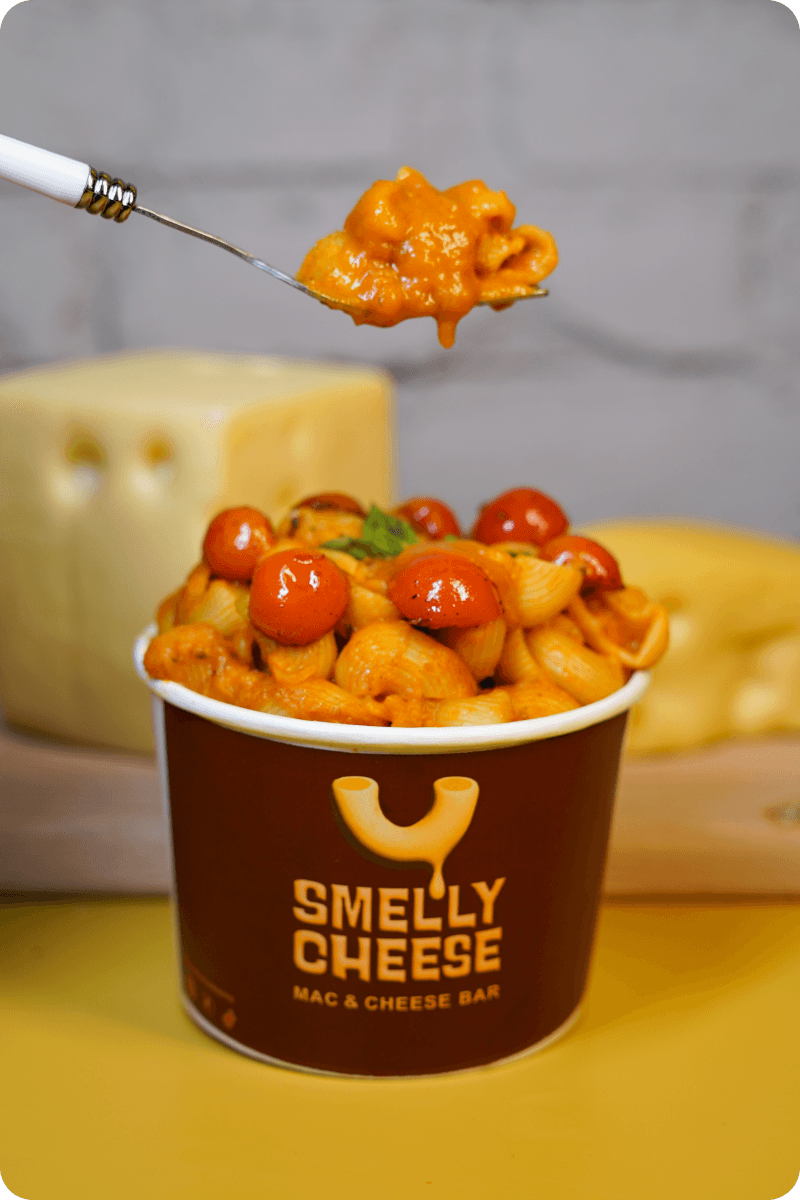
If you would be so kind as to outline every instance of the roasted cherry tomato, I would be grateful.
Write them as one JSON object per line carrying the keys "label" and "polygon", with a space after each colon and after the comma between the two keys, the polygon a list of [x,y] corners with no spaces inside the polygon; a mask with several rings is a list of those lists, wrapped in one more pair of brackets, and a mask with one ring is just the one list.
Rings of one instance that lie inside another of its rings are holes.
{"label": "roasted cherry tomato", "polygon": [[395,510],[397,514],[407,521],[417,532],[437,540],[449,535],[459,538],[463,536],[458,520],[450,508],[440,500],[432,497],[413,497],[402,504]]}
{"label": "roasted cherry tomato", "polygon": [[306,645],[318,639],[335,627],[343,615],[349,600],[349,586],[343,573],[324,555],[312,551],[288,550],[273,554],[262,561],[253,576],[249,602],[249,613],[252,623],[258,630],[284,645]]}
{"label": "roasted cherry tomato", "polygon": [[504,541],[519,541],[541,545],[564,532],[568,527],[568,518],[558,504],[544,493],[528,488],[517,488],[504,493],[483,508],[472,532],[473,539],[489,544]]}
{"label": "roasted cherry tomato", "polygon": [[301,501],[293,508],[307,507],[317,510],[335,510],[352,513],[362,516],[367,516],[359,502],[352,497],[342,493],[331,492],[316,494]]}
{"label": "roasted cherry tomato", "polygon": [[250,507],[238,507],[221,511],[210,523],[203,544],[203,555],[213,574],[230,581],[246,583],[252,578],[257,565],[277,539],[269,519],[258,510]]}
{"label": "roasted cherry tomato", "polygon": [[618,590],[623,586],[619,567],[617,561],[605,547],[590,539],[579,535],[566,534],[557,537],[546,543],[541,550],[541,557],[558,565],[573,565],[583,570],[584,576],[583,592],[606,590]]}
{"label": "roasted cherry tomato", "polygon": [[399,569],[388,585],[388,595],[403,616],[413,624],[435,629],[449,627],[469,627],[484,624],[502,615],[502,611],[494,586],[482,569],[470,561],[459,556],[444,553],[427,555]]}

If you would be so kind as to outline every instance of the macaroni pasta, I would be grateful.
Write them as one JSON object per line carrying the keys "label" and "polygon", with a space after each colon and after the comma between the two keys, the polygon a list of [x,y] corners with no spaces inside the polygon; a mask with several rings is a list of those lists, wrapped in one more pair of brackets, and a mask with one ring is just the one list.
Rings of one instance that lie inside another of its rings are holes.
{"label": "macaroni pasta", "polygon": [[[650,667],[665,653],[668,637],[667,614],[638,588],[623,586],[616,563],[602,546],[561,530],[555,539],[547,538],[554,521],[534,536],[517,524],[513,539],[490,544],[453,534],[434,540],[396,513],[349,511],[313,497],[294,508],[276,532],[263,517],[258,554],[252,555],[252,519],[236,515],[254,510],[226,510],[208,527],[203,560],[157,610],[158,632],[146,652],[145,667],[152,678],[168,679],[223,702],[279,715],[352,724],[441,726],[499,723],[562,712],[603,698],[622,686],[633,670]],[[506,525],[514,508],[509,493],[495,502]],[[247,553],[257,562],[247,583],[240,582]]]}

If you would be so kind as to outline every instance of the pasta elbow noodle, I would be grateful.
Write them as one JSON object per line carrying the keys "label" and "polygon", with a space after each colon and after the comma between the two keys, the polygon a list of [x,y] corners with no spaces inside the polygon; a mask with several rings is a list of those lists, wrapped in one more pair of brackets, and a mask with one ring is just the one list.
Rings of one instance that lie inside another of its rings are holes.
{"label": "pasta elbow noodle", "polygon": [[579,703],[563,689],[543,675],[541,678],[523,681],[503,689],[508,695],[512,705],[515,719],[525,720],[572,710],[580,707]]}
{"label": "pasta elbow noodle", "polygon": [[307,548],[314,548],[340,537],[360,538],[363,525],[363,518],[353,513],[324,509],[322,510],[301,506],[292,513],[278,528],[279,536],[290,538]]}
{"label": "pasta elbow noodle", "polygon": [[344,624],[354,630],[358,630],[374,622],[384,620],[398,620],[400,615],[394,604],[385,596],[358,583],[351,582],[350,591],[350,599],[343,620]]}
{"label": "pasta elbow noodle", "polygon": [[279,684],[288,685],[296,684],[312,679],[331,679],[338,652],[334,633],[331,631],[319,639],[305,646],[283,646],[255,631],[255,639],[260,649],[262,657],[270,673]]}
{"label": "pasta elbow noodle", "polygon": [[477,685],[467,666],[455,652],[402,621],[381,621],[357,630],[339,654],[334,673],[335,683],[356,695],[377,697],[393,693],[432,699],[452,699],[463,698],[476,694]]}
{"label": "pasta elbow noodle", "polygon": [[601,699],[618,689],[625,683],[625,677],[621,664],[612,660],[581,644],[559,630],[545,627],[540,627],[527,632],[526,639],[534,657],[549,678],[581,704],[589,704]]}
{"label": "pasta elbow noodle", "polygon": [[231,637],[247,626],[247,587],[220,579],[214,579],[191,611],[190,621],[210,624],[225,637]]}
{"label": "pasta elbow noodle", "polygon": [[506,635],[506,623],[501,617],[485,624],[465,629],[452,628],[445,630],[443,640],[445,644],[455,651],[466,664],[474,677],[479,682],[493,675],[502,654]]}
{"label": "pasta elbow noodle", "polygon": [[497,674],[502,682],[512,684],[531,679],[536,679],[542,677],[542,670],[533,656],[525,638],[525,634],[522,628],[516,628],[508,632],[497,668]]}
{"label": "pasta elbow noodle", "polygon": [[514,705],[505,689],[498,688],[483,692],[472,698],[439,701],[430,699],[410,698],[393,695],[386,697],[385,706],[393,726],[404,727],[448,727],[505,723],[515,720]]}
{"label": "pasta elbow noodle", "polygon": [[322,679],[313,679],[289,686],[277,686],[274,697],[288,714],[299,719],[374,726],[380,726],[388,723],[386,712],[382,705],[367,697],[358,697],[333,683]]}
{"label": "pasta elbow noodle", "polygon": [[563,610],[578,592],[584,579],[581,572],[572,566],[560,566],[539,558],[528,555],[520,555],[513,559],[513,577],[521,623],[525,628],[540,624]]}
{"label": "pasta elbow noodle", "polygon": [[449,727],[469,725],[484,725],[509,722],[515,719],[513,705],[507,693],[501,689],[493,689],[470,699],[440,701],[434,708],[426,724],[437,727]]}
{"label": "pasta elbow noodle", "polygon": [[612,593],[592,609],[577,595],[569,605],[569,614],[578,626],[587,643],[598,652],[615,659],[632,670],[647,669],[659,661],[668,648],[669,638],[669,620],[667,611],[663,606],[648,601],[638,589],[620,589],[620,593]]}

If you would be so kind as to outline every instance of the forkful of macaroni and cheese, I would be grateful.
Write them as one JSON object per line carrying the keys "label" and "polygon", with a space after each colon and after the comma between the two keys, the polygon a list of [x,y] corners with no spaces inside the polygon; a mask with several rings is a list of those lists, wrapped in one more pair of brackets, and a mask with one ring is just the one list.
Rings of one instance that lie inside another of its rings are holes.
{"label": "forkful of macaroni and cheese", "polygon": [[417,171],[404,166],[393,181],[379,180],[363,195],[345,221],[344,228],[323,238],[310,250],[294,278],[227,241],[141,205],[135,187],[89,166],[0,134],[0,177],[121,224],[135,213],[219,247],[328,306],[347,312],[356,323],[388,327],[410,318],[429,316],[437,322],[439,340],[445,348],[453,347],[457,323],[477,304],[502,310],[519,300],[548,294],[539,284],[557,266],[557,251],[552,235],[534,225],[513,226],[516,211],[504,192],[492,192],[480,181],[466,182],[439,192]]}

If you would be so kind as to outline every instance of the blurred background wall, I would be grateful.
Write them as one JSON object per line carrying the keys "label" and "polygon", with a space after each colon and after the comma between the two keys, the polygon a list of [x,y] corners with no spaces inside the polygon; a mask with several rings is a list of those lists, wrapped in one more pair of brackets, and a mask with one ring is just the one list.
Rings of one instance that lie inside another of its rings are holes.
{"label": "blurred background wall", "polygon": [[498,315],[483,309],[463,321],[454,352],[439,349],[432,321],[410,322],[391,331],[359,328],[210,247],[136,217],[118,227],[0,182],[0,370],[130,348],[166,345],[377,362],[389,367],[398,382],[401,491],[441,493],[468,519],[480,501],[509,485],[527,482],[556,494],[577,522],[619,514],[682,513],[800,537],[798,366],[800,362],[800,30],[788,8],[766,0],[169,0],[32,0],[9,11],[0,33],[0,131],[82,160],[136,184],[143,204],[222,235],[292,272],[315,239],[337,227],[366,186],[408,162],[441,187],[475,176],[510,195],[521,219],[553,230],[563,255],[547,298]]}

